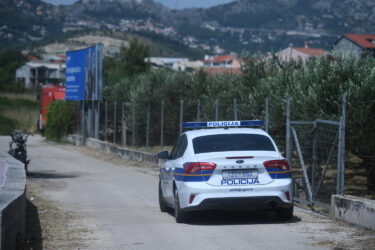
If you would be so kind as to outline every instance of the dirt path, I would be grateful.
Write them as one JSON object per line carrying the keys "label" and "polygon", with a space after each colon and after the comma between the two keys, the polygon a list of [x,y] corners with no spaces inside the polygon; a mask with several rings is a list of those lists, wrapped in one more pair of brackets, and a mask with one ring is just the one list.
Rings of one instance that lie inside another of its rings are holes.
{"label": "dirt path", "polygon": [[[227,212],[207,212],[195,214],[189,224],[176,224],[172,215],[167,213],[161,213],[158,208],[157,194],[158,170],[145,166],[131,163],[81,147],[56,145],[44,142],[41,138],[34,136],[29,143],[29,151],[31,159],[30,169],[31,175],[28,179],[29,213],[34,214],[34,221],[31,225],[33,235],[28,234],[29,243],[35,250],[42,246],[46,249],[203,249],[375,249],[375,233],[334,221],[329,218],[296,206],[294,219],[286,224],[278,222],[272,213],[264,212],[238,212],[234,214]],[[0,149],[6,149],[8,138],[0,137]]]}

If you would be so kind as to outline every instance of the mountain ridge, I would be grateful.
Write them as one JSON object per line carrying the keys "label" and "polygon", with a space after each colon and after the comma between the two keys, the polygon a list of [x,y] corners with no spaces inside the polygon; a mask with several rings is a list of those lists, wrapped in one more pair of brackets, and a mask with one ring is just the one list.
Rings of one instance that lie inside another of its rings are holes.
{"label": "mountain ridge", "polygon": [[[176,41],[183,42],[192,47],[197,46],[210,47],[210,51],[214,53],[212,47],[223,47],[228,52],[246,49],[263,51],[285,47],[290,43],[303,44],[303,41],[310,40],[313,45],[327,48],[340,35],[344,33],[375,33],[375,2],[370,0],[239,0],[206,9],[193,9],[172,10],[152,0],[81,0],[71,5],[63,6],[56,6],[37,0],[0,0],[0,45],[7,45],[41,39],[73,30],[79,31],[83,29],[100,29],[104,30],[121,29],[119,25],[122,21],[130,20],[135,30],[142,26],[138,23],[151,23],[153,32],[159,29],[173,29],[169,36]],[[82,27],[81,23],[88,24]],[[147,24],[142,25],[147,28]]]}

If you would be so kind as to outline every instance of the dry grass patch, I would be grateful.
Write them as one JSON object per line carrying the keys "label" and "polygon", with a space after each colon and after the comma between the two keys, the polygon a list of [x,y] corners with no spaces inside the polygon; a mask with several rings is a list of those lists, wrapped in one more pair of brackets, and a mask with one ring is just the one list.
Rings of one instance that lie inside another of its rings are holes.
{"label": "dry grass patch", "polygon": [[4,97],[12,100],[25,99],[23,100],[37,101],[37,95],[34,93],[12,93],[6,92],[4,93],[0,93],[0,97]]}
{"label": "dry grass patch", "polygon": [[19,108],[21,109],[11,110],[4,110],[0,111],[0,114],[4,116],[13,120],[17,121],[17,126],[13,129],[21,130],[26,133],[33,133],[37,132],[37,122],[39,118],[39,111],[37,110],[30,110],[23,108]]}

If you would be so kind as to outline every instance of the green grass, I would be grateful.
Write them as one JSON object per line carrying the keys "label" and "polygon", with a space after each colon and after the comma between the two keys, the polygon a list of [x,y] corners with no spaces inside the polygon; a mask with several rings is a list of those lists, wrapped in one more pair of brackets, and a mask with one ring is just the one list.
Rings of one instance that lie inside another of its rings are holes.
{"label": "green grass", "polygon": [[12,99],[5,97],[0,96],[0,106],[1,108],[10,109],[15,110],[13,109],[18,109],[22,108],[30,110],[34,110],[39,108],[39,102],[26,99]]}
{"label": "green grass", "polygon": [[25,132],[32,133],[37,132],[37,123],[39,116],[39,101],[36,101],[35,95],[31,94],[22,94],[6,93],[2,93],[0,96],[0,134],[5,135],[10,133],[15,130],[21,130]]}
{"label": "green grass", "polygon": [[0,134],[3,135],[7,135],[11,133],[11,132],[15,130],[15,129],[18,125],[16,124],[18,124],[17,120],[16,120],[9,118],[6,117],[0,114]]}

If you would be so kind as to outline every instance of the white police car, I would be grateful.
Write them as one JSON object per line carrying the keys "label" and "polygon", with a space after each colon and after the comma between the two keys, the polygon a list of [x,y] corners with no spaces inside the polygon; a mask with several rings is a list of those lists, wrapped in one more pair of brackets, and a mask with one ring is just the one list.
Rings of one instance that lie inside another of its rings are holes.
{"label": "white police car", "polygon": [[292,178],[289,163],[280,153],[271,137],[261,129],[247,128],[239,128],[243,126],[261,126],[263,121],[231,121],[229,122],[214,122],[184,123],[184,127],[191,128],[206,128],[185,132],[179,137],[170,154],[166,151],[158,153],[158,158],[166,160],[160,169],[159,198],[160,209],[163,213],[170,208],[174,208],[176,221],[179,223],[187,221],[187,212],[206,209],[247,208],[252,209],[273,209],[280,220],[289,220],[293,217],[292,186]]}

